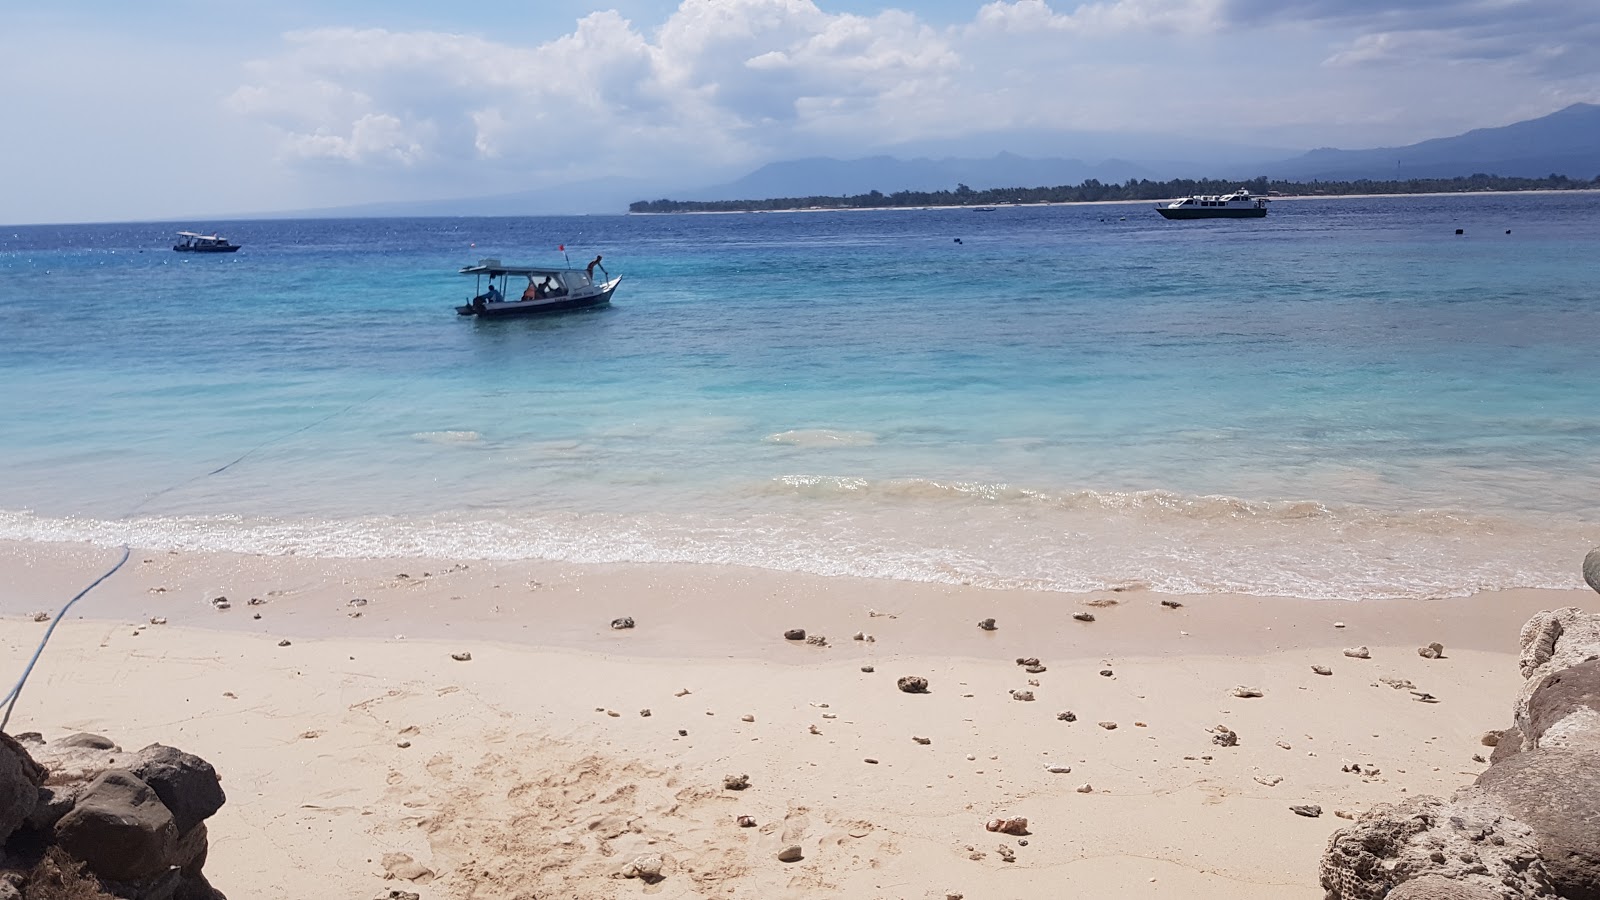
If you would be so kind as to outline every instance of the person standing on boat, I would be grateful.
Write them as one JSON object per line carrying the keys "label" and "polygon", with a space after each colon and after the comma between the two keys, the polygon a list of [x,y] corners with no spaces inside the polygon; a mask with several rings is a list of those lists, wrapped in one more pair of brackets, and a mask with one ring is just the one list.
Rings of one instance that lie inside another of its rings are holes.
{"label": "person standing on boat", "polygon": [[610,275],[601,264],[602,256],[598,254],[586,267],[587,274],[591,281],[593,280],[593,272],[597,266],[608,279]]}

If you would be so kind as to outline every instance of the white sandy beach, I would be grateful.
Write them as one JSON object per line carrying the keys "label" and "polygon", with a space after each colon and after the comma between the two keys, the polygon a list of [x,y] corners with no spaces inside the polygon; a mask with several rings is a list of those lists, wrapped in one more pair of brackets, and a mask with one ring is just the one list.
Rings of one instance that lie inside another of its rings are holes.
{"label": "white sandy beach", "polygon": [[[1507,725],[1516,685],[1517,627],[1537,609],[1593,603],[1587,591],[1521,591],[1449,601],[1361,603],[1143,593],[1072,595],[810,577],[739,569],[248,557],[135,551],[127,566],[84,599],[58,630],[8,729],[56,738],[78,731],[103,732],[131,750],[159,740],[208,758],[222,775],[229,802],[211,822],[210,880],[232,897],[370,896],[399,885],[429,898],[568,897],[1126,897],[1318,898],[1317,861],[1339,817],[1409,793],[1448,794],[1481,771],[1482,732]],[[116,560],[117,551],[80,544],[0,544],[11,583],[0,597],[0,648],[16,670],[45,629],[30,613],[58,606]],[[663,854],[665,879],[651,885],[619,876],[624,864],[646,851]],[[388,878],[403,852],[434,873],[414,883]],[[1027,816],[1030,835],[985,831],[993,816]],[[827,636],[827,647],[783,640],[789,627]],[[929,678],[925,696],[896,690],[902,674]],[[1417,645],[1444,642],[1445,659],[1421,659]],[[1214,743],[1216,725],[1238,733],[1237,747]],[[796,843],[805,859],[783,864],[774,855]],[[748,790],[724,789],[727,774],[748,774]],[[1320,804],[1320,819],[1292,814],[1294,804]],[[1038,657],[1047,671],[1029,675],[1016,658]],[[1342,648],[1368,645],[1371,659],[1345,658]],[[618,616],[634,616],[636,629],[610,629]],[[1238,685],[1261,690],[1261,698],[1235,697]]]}

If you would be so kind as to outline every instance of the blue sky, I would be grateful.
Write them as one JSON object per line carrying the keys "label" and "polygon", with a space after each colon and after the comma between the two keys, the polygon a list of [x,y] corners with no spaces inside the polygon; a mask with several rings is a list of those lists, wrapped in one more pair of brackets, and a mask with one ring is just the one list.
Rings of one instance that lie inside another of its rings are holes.
{"label": "blue sky", "polygon": [[895,152],[1023,153],[1088,159],[1146,156],[1216,142],[1286,150],[1393,145],[1531,118],[1579,101],[1600,102],[1600,22],[1591,0],[1012,0],[888,3],[871,0],[620,0],[610,3],[512,0],[355,2],[171,0],[141,4],[68,2],[0,5],[1,222],[98,221],[308,208],[385,200],[454,197],[622,176],[669,188],[729,181],[768,161],[818,155],[846,158]]}

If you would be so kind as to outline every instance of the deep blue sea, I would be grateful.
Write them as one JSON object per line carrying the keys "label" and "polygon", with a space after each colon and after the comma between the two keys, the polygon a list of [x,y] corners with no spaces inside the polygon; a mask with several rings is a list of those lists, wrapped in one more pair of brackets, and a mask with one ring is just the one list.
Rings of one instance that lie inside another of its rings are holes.
{"label": "deep blue sea", "polygon": [[[1600,194],[1279,200],[1266,220],[1166,222],[1148,204],[721,215],[324,220],[0,227],[0,538],[308,555],[692,562],[1073,592],[1117,587],[1333,598],[1446,597],[1505,587],[1576,587],[1582,554],[1600,538]],[[480,321],[455,315],[474,283],[455,271],[485,256],[532,265],[561,263],[560,244],[578,267],[598,252],[623,282],[610,309],[543,319]],[[177,227],[217,228],[244,248],[231,256],[172,253]]]}

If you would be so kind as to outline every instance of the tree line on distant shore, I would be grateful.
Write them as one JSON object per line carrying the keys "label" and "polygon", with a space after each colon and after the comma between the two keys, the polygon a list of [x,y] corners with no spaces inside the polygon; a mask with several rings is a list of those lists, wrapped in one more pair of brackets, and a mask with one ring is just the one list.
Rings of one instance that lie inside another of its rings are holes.
{"label": "tree line on distant shore", "polygon": [[1462,177],[1426,179],[1294,182],[1260,177],[1251,180],[1185,179],[1158,181],[1131,179],[1121,185],[1089,179],[1078,185],[1026,188],[1012,187],[977,191],[962,183],[953,190],[880,192],[876,190],[853,196],[813,196],[756,200],[678,201],[667,199],[633,202],[629,208],[632,213],[773,211],[807,209],[860,209],[941,206],[990,206],[1007,204],[1158,200],[1197,195],[1229,194],[1242,186],[1257,195],[1335,196],[1365,194],[1412,194],[1465,192],[1567,190],[1600,188],[1600,175],[1590,181],[1554,174],[1541,178],[1526,178],[1478,174]]}

